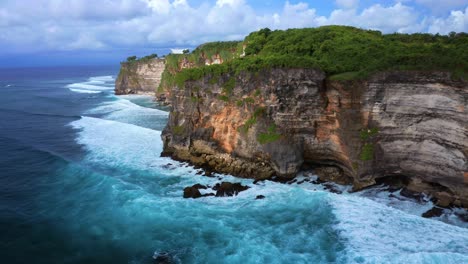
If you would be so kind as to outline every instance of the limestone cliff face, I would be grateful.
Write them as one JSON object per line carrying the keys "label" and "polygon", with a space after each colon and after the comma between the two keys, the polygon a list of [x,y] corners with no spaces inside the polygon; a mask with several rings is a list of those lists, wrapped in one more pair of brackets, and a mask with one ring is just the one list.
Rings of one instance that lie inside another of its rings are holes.
{"label": "limestone cliff face", "polygon": [[409,189],[427,192],[440,199],[447,198],[451,204],[468,206],[467,152],[468,148],[466,107],[468,96],[467,83],[452,81],[448,73],[390,72],[376,74],[366,81],[327,81],[322,71],[310,69],[273,69],[255,74],[246,74],[238,76],[224,75],[219,78],[206,77],[198,81],[186,82],[184,89],[174,89],[169,99],[173,105],[168,124],[162,135],[164,143],[164,154],[215,170],[244,177],[265,178],[276,176],[291,178],[303,167],[314,167],[321,178],[342,183],[352,183],[358,189],[373,184],[384,177],[406,178]]}
{"label": "limestone cliff face", "polygon": [[121,63],[121,68],[115,84],[115,94],[119,95],[124,94],[151,93],[155,93],[161,81],[161,77],[165,67],[165,63],[163,59],[156,59],[158,58],[147,61],[143,61],[127,62]]}

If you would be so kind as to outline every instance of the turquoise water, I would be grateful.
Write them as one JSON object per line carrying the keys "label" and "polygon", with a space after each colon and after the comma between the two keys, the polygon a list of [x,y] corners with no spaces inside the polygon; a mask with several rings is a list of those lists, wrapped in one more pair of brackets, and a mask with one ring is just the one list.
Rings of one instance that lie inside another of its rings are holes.
{"label": "turquoise water", "polygon": [[[0,73],[0,85],[2,92],[0,112],[1,172],[0,176],[1,248],[2,263],[156,263],[154,255],[167,254],[174,263],[468,263],[468,227],[452,213],[437,219],[426,219],[418,216],[433,205],[429,202],[420,204],[400,196],[389,197],[389,193],[374,190],[351,194],[346,193],[341,195],[328,192],[322,186],[309,183],[288,185],[272,182],[253,184],[251,180],[218,175],[214,178],[200,176],[193,167],[159,156],[162,149],[160,134],[167,120],[168,113],[162,110],[148,96],[114,96],[112,91],[116,68],[63,68],[54,70],[44,69],[12,70]],[[252,187],[235,197],[182,199],[183,187],[198,183],[212,186],[221,181],[241,182]],[[254,198],[261,194],[267,198],[260,200]]]}

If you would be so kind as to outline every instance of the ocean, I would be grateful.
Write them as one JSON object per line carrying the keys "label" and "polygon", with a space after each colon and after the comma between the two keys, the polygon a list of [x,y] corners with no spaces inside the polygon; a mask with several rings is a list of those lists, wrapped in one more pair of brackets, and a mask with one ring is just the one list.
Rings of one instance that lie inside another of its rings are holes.
{"label": "ocean", "polygon": [[[0,69],[0,263],[7,263],[445,263],[468,263],[468,225],[459,218],[464,210],[447,210],[441,217],[429,219],[419,216],[433,206],[428,197],[421,203],[388,191],[382,185],[357,193],[348,193],[349,187],[336,185],[344,194],[329,193],[322,185],[309,183],[284,184],[267,181],[254,184],[252,180],[235,178],[228,175],[203,176],[192,166],[160,156],[162,145],[160,134],[167,121],[169,109],[159,106],[148,96],[114,96],[113,89],[118,67],[92,67],[30,68]],[[183,188],[198,183],[212,186],[221,181],[239,182],[251,188],[234,197],[205,197],[197,199],[183,199]],[[306,171],[299,178],[315,177]],[[256,200],[256,195],[264,195],[266,199]]]}

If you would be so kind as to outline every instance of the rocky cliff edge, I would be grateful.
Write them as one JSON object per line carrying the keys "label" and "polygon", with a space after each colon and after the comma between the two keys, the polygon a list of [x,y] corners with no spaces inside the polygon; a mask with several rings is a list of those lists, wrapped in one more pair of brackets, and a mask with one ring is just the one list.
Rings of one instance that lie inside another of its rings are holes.
{"label": "rocky cliff edge", "polygon": [[173,107],[168,124],[162,134],[164,145],[163,154],[217,171],[244,177],[263,179],[274,177],[293,178],[301,168],[313,167],[321,179],[344,183],[351,183],[356,190],[384,181],[404,182],[408,189],[433,195],[441,206],[453,205],[468,207],[468,178],[467,159],[468,147],[466,110],[468,91],[466,82],[452,80],[451,74],[443,72],[383,72],[361,81],[329,81],[321,70],[309,69],[272,69],[259,72],[236,75],[226,74],[217,77],[205,76],[202,80],[186,82],[182,89],[174,88],[169,99]]}
{"label": "rocky cliff edge", "polygon": [[155,58],[147,61],[142,61],[122,62],[121,65],[120,71],[115,83],[115,94],[118,95],[127,94],[150,93],[154,94],[161,81],[162,74],[165,68],[165,63],[164,59]]}

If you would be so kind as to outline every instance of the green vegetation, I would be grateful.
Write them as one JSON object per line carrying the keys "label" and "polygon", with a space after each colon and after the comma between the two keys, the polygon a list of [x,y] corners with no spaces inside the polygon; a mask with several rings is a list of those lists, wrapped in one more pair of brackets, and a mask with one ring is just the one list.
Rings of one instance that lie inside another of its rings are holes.
{"label": "green vegetation", "polygon": [[249,97],[248,97],[244,99],[244,102],[248,104],[254,104],[255,102],[255,100],[253,98]]}
{"label": "green vegetation", "polygon": [[[216,64],[209,67],[210,71],[200,71],[196,69],[207,68],[205,65],[205,59],[211,59],[218,54],[222,61],[226,62],[235,58],[239,57],[242,51],[242,42],[238,41],[229,41],[227,42],[212,42],[201,45],[189,54],[186,49],[184,54],[170,54],[165,57],[166,63],[165,70],[163,73],[161,82],[158,91],[163,91],[171,88],[175,86],[182,88],[185,81],[192,80],[197,80],[208,74],[211,74],[210,84],[216,84],[219,80],[219,76],[227,71],[221,69],[220,65]],[[188,63],[194,68],[181,70],[180,63],[183,61],[190,62]]]}
{"label": "green vegetation", "polygon": [[378,129],[379,128],[375,127],[370,129],[365,129],[360,132],[360,136],[361,140],[367,140],[374,136],[378,134]]}
{"label": "green vegetation", "polygon": [[254,116],[250,118],[244,123],[245,124],[239,127],[239,131],[243,133],[247,133],[250,128],[255,124],[256,124],[257,120],[258,119]]}
{"label": "green vegetation", "polygon": [[230,78],[227,82],[223,84],[223,93],[225,93],[227,95],[231,95],[235,86],[236,82],[234,78]]}
{"label": "green vegetation", "polygon": [[254,116],[255,118],[263,116],[266,114],[266,108],[264,107],[257,107],[254,112]]}
{"label": "green vegetation", "polygon": [[375,128],[368,128],[361,130],[360,135],[361,140],[365,143],[364,144],[360,154],[360,160],[364,161],[368,161],[373,159],[374,151],[374,145],[372,141],[376,139],[373,137],[377,135],[379,131],[377,127],[373,127]]}
{"label": "green vegetation", "polygon": [[363,77],[365,77],[365,74],[361,72],[344,72],[346,73],[341,73],[333,75],[332,75],[328,78],[331,80],[343,81],[350,80],[360,79]]}
{"label": "green vegetation", "polygon": [[137,56],[132,56],[128,57],[126,61],[127,63],[142,62],[147,62],[153,59],[158,57],[158,55],[154,53],[150,55],[148,55],[138,59]]}
{"label": "green vegetation", "polygon": [[[237,75],[243,72],[256,74],[263,70],[271,68],[321,68],[331,80],[351,80],[367,78],[369,74],[384,70],[436,70],[451,71],[454,77],[468,79],[468,33],[452,33],[448,35],[416,34],[403,34],[397,33],[385,35],[378,31],[360,29],[348,26],[324,26],[317,28],[278,30],[273,31],[267,28],[249,34],[243,42],[214,42],[201,45],[191,53],[178,55],[172,54],[166,57],[166,69],[161,86],[165,89],[177,86],[182,87],[186,81],[195,80],[208,76],[211,84],[217,83],[221,75],[226,73]],[[205,66],[205,58],[211,59],[214,55],[219,55],[224,64],[218,65]],[[179,63],[184,59],[190,62],[193,68],[180,70]],[[240,57],[245,44],[245,57]],[[255,96],[259,96],[260,92],[255,92]]]}
{"label": "green vegetation", "polygon": [[174,126],[172,130],[175,135],[182,135],[184,132],[184,126]]}
{"label": "green vegetation", "polygon": [[365,143],[360,154],[360,159],[363,161],[368,161],[373,159],[374,151],[374,145],[371,143]]}
{"label": "green vegetation", "polygon": [[257,138],[258,142],[261,144],[265,144],[277,141],[278,140],[281,138],[281,134],[277,133],[276,130],[276,124],[275,126],[274,124],[269,126],[267,132],[265,133],[260,133]]}
{"label": "green vegetation", "polygon": [[[251,105],[255,104],[255,100],[253,98],[249,97],[246,98],[237,100],[236,103],[237,106],[240,107],[244,106],[246,104],[251,104]],[[256,112],[260,109],[260,111],[264,111],[264,108],[260,108],[262,107],[258,108],[257,107],[255,114],[254,112],[254,116],[259,116],[259,113]]]}
{"label": "green vegetation", "polygon": [[191,102],[196,103],[200,102],[202,100],[200,98],[195,96],[191,96],[191,98],[190,96]]}
{"label": "green vegetation", "polygon": [[127,62],[132,62],[137,60],[137,57],[135,56],[131,56],[127,58]]}
{"label": "green vegetation", "polygon": [[[211,42],[203,44],[196,48],[191,54],[197,59],[201,57],[210,58],[215,55],[219,54],[219,55],[223,61],[227,61],[239,56],[242,52],[242,41],[227,41],[223,42]],[[204,60],[202,63],[204,64]]]}
{"label": "green vegetation", "polygon": [[354,72],[353,77],[349,74],[342,76],[348,78],[364,77],[368,74],[377,71],[391,69],[414,70],[441,70],[462,71],[466,74],[468,70],[468,33],[452,33],[447,36],[426,34],[403,34],[397,33],[385,35],[378,31],[360,29],[347,26],[325,26],[317,28],[291,29],[283,31],[279,30],[272,31],[265,29],[252,33],[244,40],[247,45],[246,55],[253,55],[265,57],[272,56],[283,56],[304,57],[313,60],[319,64],[321,69],[329,75]]}
{"label": "green vegetation", "polygon": [[226,102],[229,102],[229,97],[225,95],[221,95],[217,98],[219,99]]}

